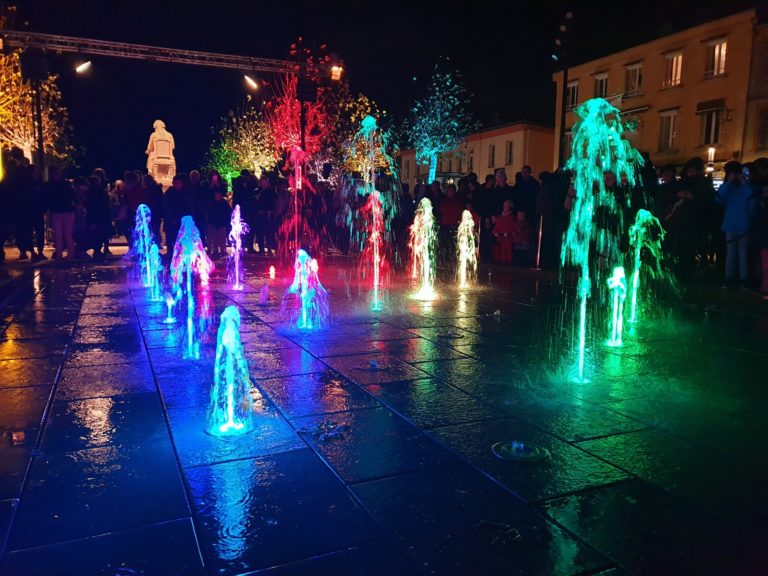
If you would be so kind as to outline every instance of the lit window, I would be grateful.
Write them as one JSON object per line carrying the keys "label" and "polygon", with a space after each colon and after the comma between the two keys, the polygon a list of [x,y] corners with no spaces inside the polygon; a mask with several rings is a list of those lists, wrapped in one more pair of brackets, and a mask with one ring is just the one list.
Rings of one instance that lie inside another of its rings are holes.
{"label": "lit window", "polygon": [[682,59],[683,57],[682,52],[673,52],[665,55],[665,73],[662,87],[667,88],[681,85]]}
{"label": "lit window", "polygon": [[404,174],[404,178],[407,180],[409,178],[410,168],[410,161],[406,160],[404,164],[404,171],[403,169]]}
{"label": "lit window", "polygon": [[707,62],[706,77],[712,77],[719,76],[725,74],[727,43],[723,38],[718,40],[710,41],[707,45]]}
{"label": "lit window", "polygon": [[489,144],[488,153],[488,168],[495,168],[495,144]]}
{"label": "lit window", "polygon": [[642,62],[626,66],[625,97],[637,96],[642,94],[642,85],[643,77]]}
{"label": "lit window", "polygon": [[505,158],[505,165],[512,165],[514,162],[514,141],[506,141]]}
{"label": "lit window", "polygon": [[676,146],[677,116],[677,110],[668,110],[660,113],[659,146],[659,151],[661,152],[674,151]]}
{"label": "lit window", "polygon": [[720,122],[720,110],[711,110],[701,114],[702,126],[702,144],[707,145],[719,144]]}
{"label": "lit window", "polygon": [[578,103],[578,81],[572,81],[567,84],[566,101],[566,109],[573,109]]}
{"label": "lit window", "polygon": [[606,74],[595,75],[595,83],[594,96],[598,98],[606,98],[608,94],[608,75]]}

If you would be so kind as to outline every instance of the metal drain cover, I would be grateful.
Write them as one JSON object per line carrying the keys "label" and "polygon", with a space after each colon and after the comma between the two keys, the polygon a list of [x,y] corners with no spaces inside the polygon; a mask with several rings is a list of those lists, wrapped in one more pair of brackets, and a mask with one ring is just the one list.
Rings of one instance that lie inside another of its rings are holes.
{"label": "metal drain cover", "polygon": [[495,456],[501,459],[518,461],[535,462],[550,458],[551,454],[546,448],[532,444],[516,440],[495,443],[491,448]]}
{"label": "metal drain cover", "polygon": [[389,370],[391,367],[391,365],[386,363],[381,363],[374,360],[369,361],[356,366],[358,370],[374,372],[381,371]]}

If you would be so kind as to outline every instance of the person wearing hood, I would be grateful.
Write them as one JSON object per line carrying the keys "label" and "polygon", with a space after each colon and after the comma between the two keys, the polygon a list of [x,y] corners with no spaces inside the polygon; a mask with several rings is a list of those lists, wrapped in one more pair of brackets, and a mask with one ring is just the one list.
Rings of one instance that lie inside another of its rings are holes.
{"label": "person wearing hood", "polygon": [[725,164],[725,180],[717,192],[716,199],[724,208],[721,230],[725,233],[726,249],[726,263],[725,282],[726,286],[734,286],[738,267],[738,279],[743,289],[748,281],[748,256],[750,228],[754,214],[755,197],[753,187],[745,180],[741,163],[733,160]]}

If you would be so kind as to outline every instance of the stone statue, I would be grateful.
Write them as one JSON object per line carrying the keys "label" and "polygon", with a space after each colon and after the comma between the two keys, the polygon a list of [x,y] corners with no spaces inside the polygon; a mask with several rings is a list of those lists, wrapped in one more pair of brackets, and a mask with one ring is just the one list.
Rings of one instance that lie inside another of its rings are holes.
{"label": "stone statue", "polygon": [[173,154],[175,146],[173,135],[166,130],[164,122],[158,119],[153,123],[154,131],[150,136],[147,148],[145,152],[148,156],[147,165],[147,170],[159,184],[160,183],[165,187],[169,187],[176,172],[176,162]]}

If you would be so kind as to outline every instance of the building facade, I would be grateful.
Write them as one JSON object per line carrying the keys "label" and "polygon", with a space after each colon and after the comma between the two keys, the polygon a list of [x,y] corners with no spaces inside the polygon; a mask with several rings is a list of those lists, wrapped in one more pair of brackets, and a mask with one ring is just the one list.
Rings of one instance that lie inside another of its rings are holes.
{"label": "building facade", "polygon": [[[452,152],[441,155],[438,160],[437,178],[445,183],[453,181],[471,172],[476,173],[481,181],[486,174],[494,173],[496,169],[504,168],[511,183],[514,175],[525,165],[530,165],[536,173],[551,167],[554,135],[553,128],[525,122],[516,122],[479,131],[468,136],[464,144]],[[403,150],[400,154],[400,173],[401,181],[408,184],[412,191],[417,183],[425,183],[428,178],[429,166],[416,163],[415,152],[411,150]]]}
{"label": "building facade", "polygon": [[717,172],[728,160],[748,161],[768,153],[766,134],[768,127],[768,35],[765,24],[759,23],[755,9],[742,12],[642,44],[568,69],[566,91],[563,90],[563,72],[556,73],[553,78],[557,85],[554,162],[558,163],[563,105],[565,100],[565,158],[570,154],[570,132],[577,119],[574,108],[588,99],[601,96],[612,102],[634,127],[627,137],[639,151],[648,153],[655,166],[670,164],[679,165],[696,156],[713,163]]}

